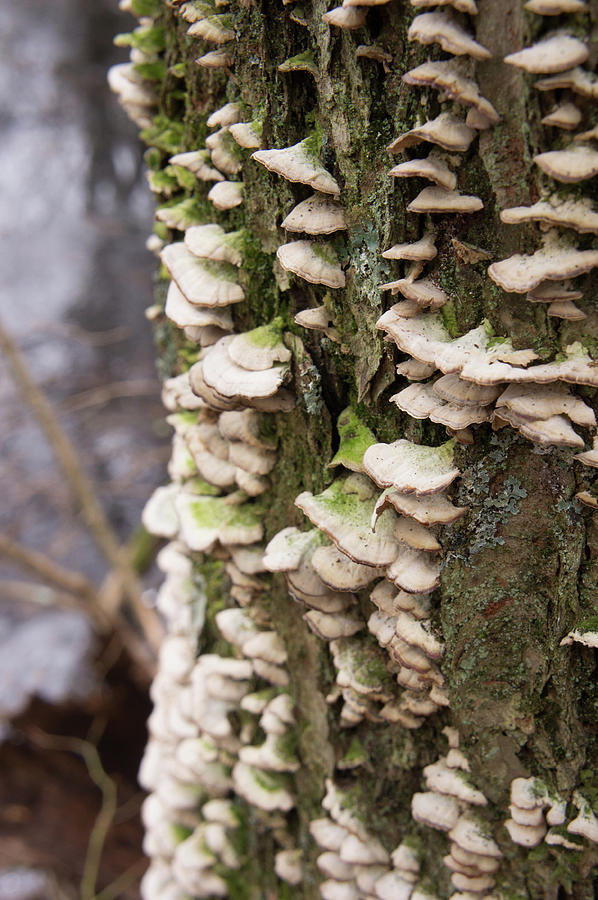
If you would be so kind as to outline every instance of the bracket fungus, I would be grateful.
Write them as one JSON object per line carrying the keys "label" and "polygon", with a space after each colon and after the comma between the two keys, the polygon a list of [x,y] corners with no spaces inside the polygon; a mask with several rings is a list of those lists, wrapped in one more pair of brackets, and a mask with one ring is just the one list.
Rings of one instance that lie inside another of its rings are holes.
{"label": "bracket fungus", "polygon": [[569,102],[557,106],[548,114],[541,119],[542,124],[560,128],[566,130],[575,130],[578,126],[582,118],[582,114],[578,107]]}
{"label": "bracket fungus", "polygon": [[278,247],[277,258],[283,268],[288,271],[311,283],[322,284],[332,288],[343,288],[346,282],[345,275],[332,248],[324,244],[307,241],[294,241]]}
{"label": "bracket fungus", "polygon": [[388,175],[392,177],[403,178],[417,177],[426,179],[446,190],[454,190],[457,185],[456,176],[449,168],[444,159],[431,153],[427,158],[417,158],[401,163],[389,170]]}
{"label": "bracket fungus", "polygon": [[423,142],[435,144],[446,150],[453,152],[466,152],[477,134],[475,131],[450,113],[443,112],[433,119],[406,132],[393,140],[387,149],[392,153],[397,153]]}
{"label": "bracket fungus", "polygon": [[549,245],[540,249],[530,256],[518,254],[491,265],[488,269],[488,273],[492,280],[507,292],[524,293],[538,287],[543,281],[552,280],[558,281],[587,273],[598,265],[598,250],[580,250]]}
{"label": "bracket fungus", "polygon": [[[221,339],[209,349],[202,361],[203,377],[207,385],[224,398],[235,398],[245,401],[247,405],[252,405],[252,401],[273,396],[281,385],[288,370],[285,365],[272,365],[262,369],[251,369],[235,362],[228,350],[236,336],[231,335]],[[251,343],[251,331],[246,339]]]}
{"label": "bracket fungus", "polygon": [[221,44],[225,44],[235,39],[235,33],[232,27],[232,18],[226,14],[214,15],[199,19],[190,25],[186,32],[188,36],[200,38],[211,43]]}
{"label": "bracket fungus", "polygon": [[468,214],[477,212],[483,208],[483,203],[481,199],[472,195],[463,195],[456,191],[445,190],[440,187],[426,187],[407,206],[407,211],[419,213],[434,213],[445,214],[449,213]]}
{"label": "bracket fungus", "polygon": [[224,127],[206,137],[206,146],[210,151],[210,157],[212,162],[216,168],[227,175],[233,175],[238,174],[242,167],[242,162],[235,151],[235,142],[231,135],[229,127]]}
{"label": "bracket fungus", "polygon": [[296,145],[282,149],[260,150],[253,153],[251,158],[262,164],[269,170],[291,182],[297,182],[305,184],[320,192],[336,196],[340,195],[340,189],[336,181],[322,165],[314,153],[312,140],[308,138]]}
{"label": "bracket fungus", "polygon": [[537,154],[534,158],[534,162],[547,174],[556,180],[563,183],[576,183],[594,177],[598,172],[598,151],[589,145],[577,144],[563,150],[555,150]]}
{"label": "bracket fungus", "polygon": [[580,65],[587,60],[589,53],[587,45],[577,38],[564,32],[560,32],[552,36],[542,40],[532,46],[506,56],[504,62],[535,74],[551,74],[565,72]]}
{"label": "bracket fungus", "polygon": [[526,9],[539,15],[550,16],[583,12],[587,11],[589,5],[583,0],[528,0],[525,4]]}
{"label": "bracket fungus", "polygon": [[231,125],[241,121],[242,113],[241,108],[238,103],[230,102],[209,115],[206,123],[208,127],[223,127]]}
{"label": "bracket fungus", "polygon": [[261,131],[261,125],[257,122],[251,122],[241,123],[235,123],[230,126],[230,134],[239,145],[245,149],[255,149],[260,148],[262,144]]}
{"label": "bracket fungus", "polygon": [[342,206],[325,195],[315,193],[309,198],[298,204],[285,218],[281,224],[282,228],[294,232],[302,232],[312,235],[330,234],[347,228]]}
{"label": "bracket fungus", "polygon": [[235,208],[243,203],[243,185],[241,182],[223,181],[214,185],[208,193],[208,198],[213,205],[218,209],[225,210]]}
{"label": "bracket fungus", "polygon": [[432,232],[427,232],[421,240],[411,243],[406,243],[396,244],[382,253],[383,258],[388,259],[408,260],[417,261],[428,261],[434,259],[437,254],[437,249],[435,243],[435,234]]}
{"label": "bracket fungus", "polygon": [[404,439],[400,439],[390,444],[374,444],[366,450],[363,460],[364,470],[380,487],[392,487],[403,493],[415,493],[419,495],[433,494],[442,491],[459,475],[459,471],[453,464],[454,441],[450,441],[439,447],[430,447],[414,444]]}
{"label": "bracket fungus", "polygon": [[230,51],[226,49],[221,49],[217,50],[211,51],[196,59],[195,61],[198,66],[211,69],[216,68],[230,68],[234,62],[234,57]]}
{"label": "bracket fungus", "polygon": [[470,112],[476,114],[477,118],[475,123],[467,121],[474,127],[484,130],[500,121],[500,117],[493,105],[484,97],[480,93],[479,87],[476,81],[467,75],[461,62],[453,60],[428,61],[405,73],[402,78],[405,83],[427,87],[431,87],[441,92],[442,96],[453,100],[461,105],[470,108]]}
{"label": "bracket fungus", "polygon": [[598,213],[594,209],[590,199],[581,199],[577,200],[572,198],[561,199],[556,197],[546,200],[541,200],[530,206],[522,206],[505,209],[500,213],[501,221],[508,224],[519,224],[536,221],[551,226],[558,226],[571,229],[581,233],[587,233],[598,234]]}
{"label": "bracket fungus", "polygon": [[394,535],[394,515],[389,510],[380,517],[376,533],[371,532],[370,523],[375,500],[372,496],[361,497],[355,492],[353,479],[360,478],[367,480],[362,476],[356,475],[344,480],[340,479],[335,482],[321,494],[315,496],[308,492],[303,492],[296,498],[295,503],[315,525],[333,541],[335,545],[355,562],[375,567],[391,565],[397,554],[398,543]]}
{"label": "bracket fungus", "polygon": [[180,328],[196,327],[203,328],[210,326],[215,326],[224,332],[232,330],[232,318],[228,307],[216,307],[200,306],[190,303],[174,281],[171,281],[168,288],[164,312],[166,316]]}
{"label": "bracket fungus", "polygon": [[[437,43],[447,52],[457,55],[468,55],[478,60],[484,60],[490,58],[491,54],[487,49],[477,42],[455,21],[447,14],[440,12],[422,13],[414,18],[408,32],[408,40],[414,40],[425,45]],[[583,58],[579,62],[584,62]]]}
{"label": "bracket fungus", "polygon": [[347,6],[343,5],[332,9],[322,15],[322,21],[326,24],[348,30],[353,30],[358,29],[364,26],[367,18],[367,6]]}
{"label": "bracket fungus", "polygon": [[224,306],[242,301],[244,297],[244,290],[236,280],[237,275],[235,269],[224,263],[213,263],[202,260],[192,254],[184,243],[168,244],[161,252],[160,257],[180,291],[189,302],[195,305],[211,307]]}
{"label": "bracket fungus", "polygon": [[432,6],[452,6],[456,11],[473,15],[478,14],[478,9],[475,0],[410,0],[412,6],[416,8],[426,8]]}
{"label": "bracket fungus", "polygon": [[169,161],[172,165],[176,165],[188,170],[194,174],[198,180],[219,182],[224,180],[222,173],[210,165],[211,156],[207,149],[199,149],[201,150],[192,151],[176,154],[170,157]]}

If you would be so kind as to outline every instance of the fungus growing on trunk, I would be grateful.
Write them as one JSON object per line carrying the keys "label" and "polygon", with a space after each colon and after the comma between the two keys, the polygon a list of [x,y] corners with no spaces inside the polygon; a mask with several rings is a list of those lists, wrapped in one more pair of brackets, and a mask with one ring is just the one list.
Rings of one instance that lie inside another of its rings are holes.
{"label": "fungus growing on trunk", "polygon": [[545,74],[562,73],[580,65],[587,60],[589,53],[587,45],[578,39],[564,32],[560,32],[552,36],[542,40],[532,46],[506,56],[504,62],[535,74]]}
{"label": "fungus growing on trunk", "polygon": [[281,245],[277,251],[277,257],[282,267],[287,270],[312,283],[323,284],[333,288],[343,288],[346,282],[345,275],[332,248],[326,245],[308,241],[293,241],[293,242]]}
{"label": "fungus growing on trunk", "polygon": [[320,192],[336,196],[340,195],[340,188],[335,180],[319,161],[313,150],[313,141],[308,138],[295,145],[284,149],[260,150],[253,153],[251,158],[259,162],[269,170],[281,176],[291,182],[297,182],[305,184]]}
{"label": "fungus growing on trunk", "polygon": [[328,197],[315,193],[309,198],[298,204],[285,218],[281,224],[282,228],[294,232],[302,232],[313,235],[328,234],[347,229],[342,206]]}
{"label": "fungus growing on trunk", "polygon": [[[487,49],[477,42],[455,21],[447,14],[440,12],[422,13],[414,18],[408,32],[408,39],[427,45],[434,43],[439,43],[443,50],[455,55],[469,55],[475,59],[482,60],[490,58],[491,54]],[[585,61],[583,58],[572,64]]]}

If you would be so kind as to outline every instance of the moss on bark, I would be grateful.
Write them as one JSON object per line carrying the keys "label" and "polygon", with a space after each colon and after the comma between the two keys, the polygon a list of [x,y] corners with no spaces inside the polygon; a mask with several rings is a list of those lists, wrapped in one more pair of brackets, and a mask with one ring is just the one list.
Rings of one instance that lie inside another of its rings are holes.
{"label": "moss on bark", "polygon": [[[441,892],[450,889],[441,861],[447,839],[410,821],[409,797],[421,786],[421,768],[447,749],[440,729],[450,720],[459,728],[475,780],[491,802],[486,818],[496,827],[506,815],[511,778],[535,773],[564,794],[585,780],[586,794],[598,791],[591,774],[597,765],[595,669],[591,651],[558,646],[566,631],[596,613],[597,531],[573,495],[589,481],[572,463],[572,450],[536,451],[527,440],[479,426],[475,446],[458,451],[462,476],[456,499],[471,508],[468,516],[446,531],[447,558],[433,618],[448,645],[442,667],[450,689],[451,713],[440,713],[416,731],[370,721],[344,733],[326,700],[335,678],[326,646],[311,634],[276,576],[267,609],[287,644],[293,696],[300,714],[296,744],[303,765],[296,778],[300,805],[289,821],[311,862],[306,880],[288,896],[318,897],[315,852],[306,832],[309,819],[317,816],[326,778],[357,741],[364,760],[356,780],[350,769],[336,779],[352,789],[361,817],[390,851],[406,833],[417,835],[438,861],[424,873]],[[162,12],[169,71],[161,90],[161,126],[150,139],[164,161],[170,152],[204,146],[207,114],[229,99],[241,102],[249,119],[260,116],[265,146],[284,148],[314,133],[321,142],[321,159],[341,184],[349,231],[333,242],[348,270],[348,289],[336,292],[289,277],[275,262],[275,248],[286,240],[279,222],[310,190],[278,178],[256,164],[243,167],[245,203],[232,213],[219,213],[206,203],[207,185],[179,191],[177,201],[194,196],[205,219],[247,229],[243,280],[248,301],[233,310],[237,327],[246,330],[281,316],[293,339],[296,411],[276,416],[279,456],[268,501],[267,536],[305,519],[292,503],[301,490],[319,491],[333,480],[328,464],[339,444],[335,421],[349,402],[381,442],[406,438],[435,444],[447,439],[442,428],[410,419],[388,401],[395,380],[393,352],[382,341],[374,323],[389,303],[378,287],[393,271],[380,252],[394,242],[419,239],[424,225],[404,208],[414,194],[413,184],[386,177],[391,159],[384,148],[394,136],[440,110],[437,93],[409,88],[400,79],[404,71],[435,55],[405,40],[413,10],[397,2],[369,11],[367,27],[357,33],[328,28],[320,19],[328,4],[317,0],[306,11],[307,27],[295,24],[278,0],[236,3],[231,10],[236,35],[234,77],[198,69],[193,59],[211,48],[184,36],[185,24],[169,9]],[[450,297],[444,318],[455,336],[488,319],[498,334],[512,337],[515,347],[533,347],[541,357],[552,358],[566,343],[581,338],[594,351],[598,334],[597,316],[558,328],[542,308],[499,290],[486,275],[487,260],[465,263],[455,253],[455,240],[487,251],[495,259],[537,246],[537,230],[500,225],[498,213],[503,207],[537,200],[543,182],[530,161],[546,139],[539,123],[549,100],[532,91],[529,78],[501,63],[503,55],[526,44],[540,26],[518,0],[479,0],[476,37],[496,55],[476,68],[481,90],[501,113],[501,124],[482,133],[459,168],[460,189],[482,197],[485,209],[475,215],[438,219],[438,255],[431,272]],[[503,898],[593,897],[592,866],[598,858],[594,849],[578,854],[543,846],[532,853],[517,849],[499,826],[495,833],[506,856],[499,887]],[[263,897],[273,850],[256,841],[248,824],[249,884],[233,896]],[[324,302],[332,309],[340,344],[294,325],[296,311]],[[162,363],[180,372],[193,352],[160,323]],[[393,56],[388,65],[355,55],[358,44],[374,44]],[[279,72],[280,63],[308,51],[315,70]],[[217,564],[208,574],[217,598],[222,574]],[[587,389],[585,398],[595,406],[594,391]]]}

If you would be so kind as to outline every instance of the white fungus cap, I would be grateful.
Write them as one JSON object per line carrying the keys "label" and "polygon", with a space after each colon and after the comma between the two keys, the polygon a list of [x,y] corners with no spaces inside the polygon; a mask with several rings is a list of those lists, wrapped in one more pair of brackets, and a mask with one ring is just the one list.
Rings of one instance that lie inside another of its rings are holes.
{"label": "white fungus cap", "polygon": [[365,24],[367,12],[365,7],[356,6],[346,7],[344,5],[330,10],[322,15],[322,21],[329,25],[332,25],[344,29],[351,30],[360,28]]}
{"label": "white fungus cap", "polygon": [[227,264],[215,263],[206,264],[206,262],[193,255],[182,242],[168,245],[161,251],[160,257],[176,285],[190,303],[209,307],[226,305],[239,302],[245,298],[243,288],[236,281],[236,275]]}
{"label": "white fungus cap", "polygon": [[450,441],[439,447],[430,447],[414,444],[403,438],[390,444],[374,444],[365,451],[363,462],[365,471],[380,487],[393,487],[399,491],[406,493],[414,492],[419,495],[433,494],[442,491],[458,476],[459,471],[453,464],[454,444]]}
{"label": "white fungus cap", "polygon": [[443,96],[469,108],[466,125],[475,128],[483,130],[500,121],[500,117],[493,105],[481,94],[477,83],[473,78],[468,77],[461,62],[455,60],[428,61],[407,72],[403,76],[403,81],[408,84],[431,87],[441,92]]}
{"label": "white fungus cap", "polygon": [[589,52],[585,43],[567,33],[561,32],[518,52],[506,56],[504,62],[535,74],[550,74],[563,72],[581,64],[588,58]]}
{"label": "white fungus cap", "polygon": [[426,8],[432,6],[451,6],[457,11],[473,15],[477,14],[478,10],[475,0],[410,0],[412,6],[416,8]]}
{"label": "white fungus cap", "polygon": [[433,828],[449,832],[457,824],[461,811],[461,807],[459,803],[454,797],[430,791],[423,793],[416,792],[412,797],[411,806],[412,815],[415,821]]}
{"label": "white fungus cap", "polygon": [[326,195],[315,193],[312,196],[296,205],[282,222],[280,227],[293,232],[302,232],[313,235],[328,234],[347,229],[342,206]]}
{"label": "white fungus cap", "polygon": [[243,186],[242,182],[223,181],[214,185],[207,194],[209,200],[217,209],[226,210],[234,208],[242,204],[243,200]]}
{"label": "white fungus cap", "polygon": [[295,241],[279,246],[276,257],[285,270],[292,272],[310,283],[323,284],[333,288],[339,288],[344,287],[346,282],[345,275],[332,248],[326,244],[307,241]]}
{"label": "white fungus cap", "polygon": [[484,60],[490,58],[491,54],[487,49],[477,42],[455,21],[449,16],[441,12],[432,12],[419,15],[415,17],[408,31],[408,39],[426,45],[438,42],[444,51],[457,55],[468,55],[479,60]]}
{"label": "white fungus cap", "polygon": [[280,879],[294,886],[300,884],[303,879],[303,851],[300,849],[286,849],[276,852],[274,866],[275,872]]}
{"label": "white fungus cap", "polygon": [[340,192],[340,188],[335,180],[322,165],[314,153],[310,138],[290,147],[282,149],[260,150],[252,154],[252,158],[264,165],[265,167],[289,181],[306,184],[321,192],[338,196]]}
{"label": "white fungus cap", "polygon": [[241,796],[251,805],[268,812],[279,810],[285,812],[294,807],[295,803],[294,799],[288,790],[273,776],[266,772],[255,769],[239,761],[233,768],[233,777],[236,791]]}
{"label": "white fungus cap", "polygon": [[583,12],[587,10],[588,6],[585,0],[529,0],[525,3],[525,7],[528,11],[547,16],[554,16],[563,14]]}
{"label": "white fungus cap", "polygon": [[392,153],[396,153],[425,141],[435,144],[446,150],[452,151],[465,152],[469,147],[476,135],[475,131],[450,113],[443,112],[434,119],[414,128],[395,139],[387,148]]}

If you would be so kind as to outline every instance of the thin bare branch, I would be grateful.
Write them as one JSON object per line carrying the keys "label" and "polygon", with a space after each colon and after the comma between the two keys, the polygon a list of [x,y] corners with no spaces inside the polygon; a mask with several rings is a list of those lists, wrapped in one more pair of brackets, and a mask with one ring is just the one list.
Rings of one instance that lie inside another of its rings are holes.
{"label": "thin bare branch", "polygon": [[0,321],[0,345],[7,360],[10,373],[21,394],[48,438],[75,497],[81,508],[86,525],[111,566],[120,573],[130,609],[141,627],[149,645],[156,653],[162,636],[162,627],[156,614],[142,603],[139,581],[126,552],[112,528],[96,495],[94,487],[79,459],[76,449],[60,424],[52,406],[42,390],[33,381],[24,357]]}

